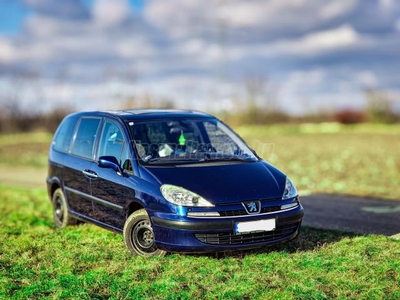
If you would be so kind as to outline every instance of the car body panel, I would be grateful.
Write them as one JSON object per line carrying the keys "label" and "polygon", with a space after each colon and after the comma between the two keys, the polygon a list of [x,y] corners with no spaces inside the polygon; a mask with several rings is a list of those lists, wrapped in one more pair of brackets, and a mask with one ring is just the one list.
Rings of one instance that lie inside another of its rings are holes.
{"label": "car body panel", "polygon": [[[223,251],[235,249],[249,249],[266,245],[279,243],[293,239],[298,235],[303,214],[303,209],[300,205],[297,210],[283,215],[272,215],[267,218],[271,219],[276,218],[278,231],[263,232],[267,239],[263,240],[259,233],[236,235],[232,233],[236,220],[231,219],[222,221],[214,221],[204,220],[201,222],[167,222],[163,219],[152,218],[154,230],[156,234],[158,247],[173,252],[195,252],[200,253],[214,251]],[[206,233],[214,244],[207,244],[200,241],[196,236],[202,236],[203,240]],[[259,216],[246,219],[246,221],[256,221],[260,219],[265,219],[265,216],[261,217]],[[253,239],[253,242],[247,243],[242,241],[246,239]],[[180,243],[183,239],[184,243]]]}
{"label": "car body panel", "polygon": [[102,222],[121,229],[123,228],[126,216],[126,213],[124,209],[128,199],[134,199],[135,195],[135,190],[132,186],[128,187],[126,185],[126,178],[122,176],[117,175],[114,170],[101,168],[95,164],[93,164],[92,170],[99,176],[91,181],[91,194],[93,198],[93,212],[94,218]]}
{"label": "car body panel", "polygon": [[64,166],[63,175],[63,187],[64,191],[70,210],[84,215],[92,216],[93,212],[92,201],[90,200],[91,190],[91,179],[83,174],[83,170],[88,170],[92,164],[92,162],[87,160],[71,156],[68,161]]}
{"label": "car body panel", "polygon": [[166,184],[170,184],[182,187],[196,193],[204,198],[214,204],[223,203],[235,203],[247,200],[281,198],[286,176],[282,174],[277,178],[272,173],[269,169],[269,166],[262,161],[254,162],[219,162],[217,166],[212,162],[207,162],[200,164],[175,167],[148,167],[147,170],[156,177],[158,181]]}

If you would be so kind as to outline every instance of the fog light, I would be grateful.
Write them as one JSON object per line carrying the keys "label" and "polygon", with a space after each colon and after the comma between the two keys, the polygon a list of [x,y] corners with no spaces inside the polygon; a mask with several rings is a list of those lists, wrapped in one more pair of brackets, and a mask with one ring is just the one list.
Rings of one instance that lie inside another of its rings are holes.
{"label": "fog light", "polygon": [[187,215],[189,217],[218,217],[221,215],[217,212],[188,212]]}
{"label": "fog light", "polygon": [[298,206],[298,203],[296,202],[294,203],[286,204],[281,206],[281,210],[284,210],[292,208]]}

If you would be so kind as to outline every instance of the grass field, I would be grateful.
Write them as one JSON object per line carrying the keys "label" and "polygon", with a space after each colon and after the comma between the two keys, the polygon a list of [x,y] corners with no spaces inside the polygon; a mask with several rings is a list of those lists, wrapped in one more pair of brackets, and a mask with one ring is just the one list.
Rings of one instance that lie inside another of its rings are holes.
{"label": "grass field", "polygon": [[130,256],[124,248],[121,236],[87,224],[60,230],[53,228],[51,216],[51,207],[44,189],[29,189],[0,186],[0,299],[14,298],[83,299],[284,299],[322,299],[326,298],[379,299],[400,299],[400,241],[380,236],[357,236],[353,234],[304,228],[299,238],[289,244],[251,251],[213,255],[184,255],[172,254],[165,257],[148,259]]}
{"label": "grass field", "polygon": [[[350,299],[400,299],[400,241],[382,236],[359,236],[349,233],[303,228],[298,239],[287,244],[253,251],[228,253],[216,255],[185,255],[171,254],[163,258],[146,259],[128,255],[120,236],[88,224],[59,230],[53,227],[50,204],[44,186],[44,179],[40,179],[38,188],[20,187],[25,168],[30,169],[29,174],[42,173],[46,169],[47,153],[51,136],[43,133],[34,134],[0,135],[0,173],[15,171],[7,184],[0,184],[0,298],[59,299],[236,299],[317,299],[333,298]],[[400,199],[400,152],[400,126],[377,126],[365,125],[346,127],[335,124],[255,127],[248,126],[237,128],[238,132],[265,158],[289,175],[303,193],[308,192],[365,195],[379,198]],[[263,153],[260,143],[267,144]]]}
{"label": "grass field", "polygon": [[47,164],[47,155],[52,136],[47,133],[38,132],[38,133],[9,134],[5,135],[0,135],[0,166],[27,166],[35,168],[46,168]]}

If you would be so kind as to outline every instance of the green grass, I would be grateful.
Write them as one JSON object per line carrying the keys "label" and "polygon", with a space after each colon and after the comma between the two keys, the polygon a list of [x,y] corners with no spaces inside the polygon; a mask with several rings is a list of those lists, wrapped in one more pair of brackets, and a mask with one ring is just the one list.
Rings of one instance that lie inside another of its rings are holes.
{"label": "green grass", "polygon": [[295,183],[301,194],[316,193],[348,194],[390,199],[400,199],[400,170],[400,125],[379,125],[365,124],[353,126],[345,126],[333,123],[318,124],[259,126],[244,126],[236,129],[250,146],[254,147],[261,156],[286,173]]}
{"label": "green grass", "polygon": [[37,132],[35,133],[7,134],[0,135],[0,165],[10,166],[26,166],[38,168],[46,168],[47,164],[47,156],[52,137],[51,134],[45,133]]}
{"label": "green grass", "polygon": [[326,298],[359,299],[400,299],[400,241],[380,236],[358,236],[354,234],[303,228],[300,237],[296,240],[284,245],[243,252],[223,253],[219,255],[188,255],[170,254],[163,258],[146,258],[130,256],[123,245],[122,237],[92,225],[86,224],[59,230],[53,227],[50,204],[44,189],[29,189],[0,186],[0,299],[43,299],[107,299],[322,299]]}

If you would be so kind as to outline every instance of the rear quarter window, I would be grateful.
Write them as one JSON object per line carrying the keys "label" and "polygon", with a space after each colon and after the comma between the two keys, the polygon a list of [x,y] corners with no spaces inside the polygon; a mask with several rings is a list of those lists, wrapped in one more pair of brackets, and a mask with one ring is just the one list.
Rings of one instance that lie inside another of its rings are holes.
{"label": "rear quarter window", "polygon": [[96,136],[101,119],[97,118],[83,117],[79,125],[73,147],[71,153],[82,157],[89,158],[93,158],[93,151],[94,143],[96,139]]}
{"label": "rear quarter window", "polygon": [[72,116],[64,119],[60,125],[57,131],[53,140],[53,149],[66,153],[69,152],[71,142],[78,119],[78,117]]}

